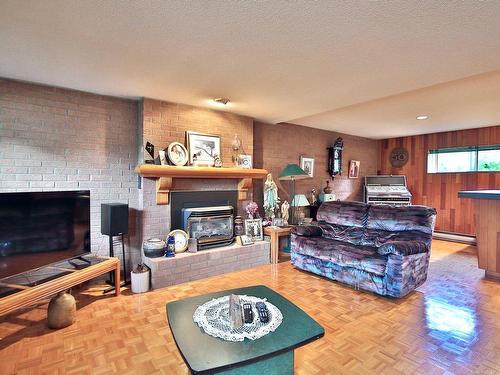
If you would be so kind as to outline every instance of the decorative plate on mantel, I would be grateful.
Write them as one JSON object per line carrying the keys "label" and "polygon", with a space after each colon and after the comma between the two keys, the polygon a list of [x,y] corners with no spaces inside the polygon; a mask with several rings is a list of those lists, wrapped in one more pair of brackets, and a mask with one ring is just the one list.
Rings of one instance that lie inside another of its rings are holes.
{"label": "decorative plate on mantel", "polygon": [[188,152],[185,146],[182,144],[178,142],[173,142],[169,144],[167,151],[168,157],[170,162],[174,165],[179,166],[183,166],[187,164],[188,160]]}
{"label": "decorative plate on mantel", "polygon": [[174,241],[175,245],[174,244],[175,253],[181,253],[187,250],[189,237],[187,233],[185,231],[181,230],[172,230],[168,235],[169,237],[172,236],[174,237]]}

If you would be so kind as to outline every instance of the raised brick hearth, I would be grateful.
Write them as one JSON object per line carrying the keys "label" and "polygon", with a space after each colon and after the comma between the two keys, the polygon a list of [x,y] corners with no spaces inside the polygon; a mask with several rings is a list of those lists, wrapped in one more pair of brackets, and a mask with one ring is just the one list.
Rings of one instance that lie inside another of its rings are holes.
{"label": "raised brick hearth", "polygon": [[178,254],[173,258],[150,258],[144,257],[144,263],[151,268],[152,278],[152,288],[155,289],[230,272],[254,267],[270,263],[270,244],[265,241],[259,241],[252,245],[242,246],[236,244],[192,253],[186,252]]}

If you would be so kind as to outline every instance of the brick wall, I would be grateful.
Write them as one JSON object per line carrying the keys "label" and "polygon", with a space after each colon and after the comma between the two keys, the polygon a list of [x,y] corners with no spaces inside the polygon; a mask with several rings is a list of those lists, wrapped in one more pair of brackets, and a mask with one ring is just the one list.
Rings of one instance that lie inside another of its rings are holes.
{"label": "brick wall", "polygon": [[242,116],[226,112],[150,99],[145,98],[142,102],[143,122],[143,134],[145,139],[155,145],[155,155],[161,149],[166,148],[170,142],[178,141],[185,144],[185,132],[190,130],[205,133],[219,135],[221,139],[222,159],[224,166],[232,166],[232,153],[231,144],[236,133],[240,138],[247,154],[253,155],[253,118]]}
{"label": "brick wall", "polygon": [[[295,163],[299,165],[301,155],[315,157],[314,178],[296,181],[296,193],[309,195],[310,191],[314,188],[320,193],[326,185],[326,180],[330,179],[327,169],[328,152],[326,148],[333,144],[339,135],[344,141],[344,148],[342,162],[342,176],[337,176],[331,185],[338,199],[347,200],[362,200],[362,192],[363,176],[371,174],[377,175],[378,141],[365,138],[291,124],[279,124],[275,125],[255,122],[254,127],[254,153],[255,165],[266,169],[273,174],[274,179],[278,186],[280,197],[287,199],[288,195],[289,185],[285,180],[282,184],[277,177],[288,163]],[[350,160],[357,160],[361,161],[359,179],[348,179],[348,165]],[[254,186],[254,193],[258,202],[262,202],[262,184]]]}
{"label": "brick wall", "polygon": [[[232,153],[231,144],[236,133],[242,141],[242,147],[247,154],[253,155],[253,119],[251,118],[230,113],[180,104],[161,101],[146,98],[141,101],[139,110],[143,115],[141,124],[143,137],[140,141],[144,145],[146,140],[155,145],[155,157],[158,151],[167,147],[169,143],[177,141],[185,144],[185,132],[189,130],[221,136],[221,153],[224,166],[232,166]],[[155,181],[150,179],[143,179],[143,187],[140,193],[142,200],[142,232],[144,239],[157,236],[164,237],[170,228],[170,205],[157,206],[155,200]],[[174,181],[173,190],[237,190],[237,180],[211,180],[190,179]],[[143,157],[142,150],[140,157]]]}
{"label": "brick wall", "polygon": [[[91,191],[91,230],[92,252],[102,255],[108,255],[107,236],[100,235],[100,204],[106,202],[120,202],[129,204],[130,210],[131,245],[135,248],[135,215],[138,205],[137,176],[132,172],[137,162],[137,102],[63,89],[8,80],[0,78],[0,192],[66,190],[87,189]],[[139,253],[132,249],[131,253],[136,260]]]}
{"label": "brick wall", "polygon": [[[174,141],[184,142],[187,130],[221,135],[222,159],[225,166],[232,165],[232,142],[236,133],[242,141],[243,152],[254,156],[254,166],[269,169],[276,178],[286,164],[299,161],[300,155],[315,156],[315,179],[297,182],[297,193],[305,193],[314,187],[320,190],[328,177],[326,170],[327,148],[340,135],[344,138],[345,149],[343,162],[344,172],[350,159],[361,160],[361,175],[377,173],[377,141],[288,124],[273,125],[256,123],[251,118],[225,112],[148,99],[138,101],[127,100],[4,79],[0,79],[0,192],[90,189],[92,196],[92,252],[104,255],[108,253],[106,236],[100,236],[100,204],[104,202],[124,202],[130,205],[131,253],[133,262],[138,261],[141,237],[165,236],[170,228],[170,206],[156,206],[154,180],[142,179],[142,189],[137,189],[137,177],[133,170],[136,164],[143,161],[143,142],[147,140],[154,144],[157,151]],[[180,190],[237,190],[237,180],[194,180],[178,180],[173,187]],[[332,188],[340,199],[361,199],[361,179],[349,180],[345,171],[343,176],[336,178]],[[254,200],[262,201],[261,185],[254,189]],[[288,188],[285,184],[280,191],[281,197]]]}

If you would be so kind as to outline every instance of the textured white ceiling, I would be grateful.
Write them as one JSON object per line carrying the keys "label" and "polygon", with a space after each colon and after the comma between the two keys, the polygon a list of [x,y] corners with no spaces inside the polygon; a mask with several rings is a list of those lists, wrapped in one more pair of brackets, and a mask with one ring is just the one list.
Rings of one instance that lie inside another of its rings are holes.
{"label": "textured white ceiling", "polygon": [[[350,134],[380,139],[402,136],[490,126],[500,124],[500,70],[497,71],[437,85],[338,109],[292,121],[294,123],[326,129],[344,128]],[[416,115],[430,115],[428,120],[417,120]]]}
{"label": "textured white ceiling", "polygon": [[[297,2],[279,1],[260,2],[212,1],[83,1],[69,0],[21,1],[1,0],[0,5],[0,76],[27,80],[105,94],[128,97],[148,97],[196,105],[209,105],[209,98],[224,96],[233,100],[226,110],[251,116],[270,123],[289,121],[351,133],[359,133],[350,122],[337,121],[337,117],[327,117],[337,109],[493,70],[500,68],[500,1],[410,1],[398,2],[338,1]],[[411,134],[415,131],[405,119],[413,120],[416,113],[401,113],[384,134],[388,136]],[[378,138],[381,133],[371,123],[366,125],[362,135]],[[428,131],[447,130],[450,124],[436,123]],[[472,122],[460,126],[471,127]]]}

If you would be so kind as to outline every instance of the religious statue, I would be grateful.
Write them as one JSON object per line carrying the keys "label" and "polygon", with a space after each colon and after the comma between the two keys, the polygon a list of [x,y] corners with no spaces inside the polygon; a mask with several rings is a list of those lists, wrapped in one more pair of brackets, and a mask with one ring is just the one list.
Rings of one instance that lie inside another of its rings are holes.
{"label": "religious statue", "polygon": [[312,206],[316,206],[317,202],[317,196],[316,189],[313,188],[311,191],[311,204]]}
{"label": "religious statue", "polygon": [[277,190],[277,186],[273,180],[271,172],[267,176],[266,181],[264,185],[264,206],[263,206],[265,213],[265,218],[275,218],[275,210],[279,200]]}
{"label": "religious statue", "polygon": [[284,201],[281,206],[281,211],[282,217],[286,225],[288,224],[289,214],[289,208],[290,206],[288,202],[286,201]]}

